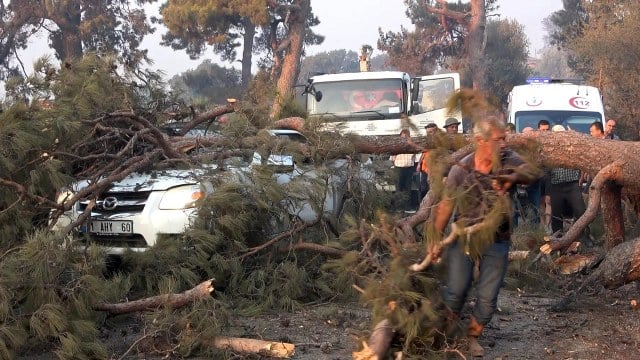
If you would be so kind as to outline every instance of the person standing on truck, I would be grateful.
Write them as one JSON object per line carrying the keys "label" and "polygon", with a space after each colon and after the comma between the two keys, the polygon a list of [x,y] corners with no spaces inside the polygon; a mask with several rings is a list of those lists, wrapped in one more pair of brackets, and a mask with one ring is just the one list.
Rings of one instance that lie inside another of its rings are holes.
{"label": "person standing on truck", "polygon": [[511,222],[511,197],[509,193],[513,185],[532,181],[538,170],[524,161],[516,152],[506,148],[504,123],[494,116],[488,116],[473,125],[473,140],[475,144],[475,151],[466,156],[452,167],[447,177],[443,197],[434,210],[433,220],[427,223],[427,230],[424,234],[430,234],[428,252],[434,259],[438,258],[442,249],[439,244],[450,218],[459,226],[468,227],[489,221],[495,228],[483,229],[454,241],[445,254],[448,267],[444,300],[450,312],[448,326],[457,323],[474,280],[474,267],[479,266],[479,275],[475,283],[477,300],[473,308],[472,315],[468,323],[467,334],[471,356],[476,357],[484,356],[484,350],[478,341],[485,325],[489,323],[496,309],[498,296],[508,265],[508,257],[512,227]]}
{"label": "person standing on truck", "polygon": [[[396,198],[400,198],[400,201],[404,203],[404,208],[405,212],[409,212],[413,211],[411,204],[411,187],[413,175],[415,171],[415,154],[398,154],[391,156],[390,160],[393,162],[393,166],[396,170],[397,175]],[[403,129],[400,134],[400,137],[408,139],[410,137],[410,133],[408,129]]]}

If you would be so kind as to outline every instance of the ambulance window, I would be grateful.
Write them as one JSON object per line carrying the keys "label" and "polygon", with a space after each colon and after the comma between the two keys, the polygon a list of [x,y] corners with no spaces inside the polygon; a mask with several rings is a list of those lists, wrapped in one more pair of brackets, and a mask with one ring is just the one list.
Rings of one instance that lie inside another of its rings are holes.
{"label": "ambulance window", "polygon": [[576,131],[584,133],[589,133],[589,129],[591,124],[595,121],[600,121],[600,119],[592,116],[573,116],[566,119],[566,128]]}

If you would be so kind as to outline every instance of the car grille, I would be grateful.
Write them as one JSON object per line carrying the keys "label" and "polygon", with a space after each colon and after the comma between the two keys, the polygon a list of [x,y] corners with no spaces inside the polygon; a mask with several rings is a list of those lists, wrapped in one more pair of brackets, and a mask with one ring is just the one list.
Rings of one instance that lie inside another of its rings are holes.
{"label": "car grille", "polygon": [[[121,213],[125,212],[132,213],[139,213],[143,210],[151,191],[140,191],[138,192],[111,192],[102,194],[97,200],[93,210],[105,215]],[[83,200],[79,202],[79,211],[81,212],[85,210],[89,203],[89,200]]]}

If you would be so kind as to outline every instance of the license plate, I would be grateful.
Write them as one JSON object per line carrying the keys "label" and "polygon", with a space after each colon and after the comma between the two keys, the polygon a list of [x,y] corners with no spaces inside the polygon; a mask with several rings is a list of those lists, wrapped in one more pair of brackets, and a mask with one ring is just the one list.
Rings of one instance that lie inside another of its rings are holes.
{"label": "license plate", "polygon": [[92,220],[90,227],[90,232],[100,234],[131,234],[133,231],[133,221],[122,221],[100,220]]}

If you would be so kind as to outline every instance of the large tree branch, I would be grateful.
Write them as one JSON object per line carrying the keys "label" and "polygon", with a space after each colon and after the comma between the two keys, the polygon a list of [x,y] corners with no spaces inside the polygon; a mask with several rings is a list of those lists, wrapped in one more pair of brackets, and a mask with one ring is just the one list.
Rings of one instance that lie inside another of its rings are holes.
{"label": "large tree branch", "polygon": [[106,311],[112,314],[121,314],[142,311],[154,310],[162,306],[167,306],[172,309],[180,308],[188,304],[208,296],[214,291],[213,279],[202,282],[191,289],[179,294],[169,294],[159,295],[143,299],[121,303],[101,303],[93,306],[93,310]]}
{"label": "large tree branch", "polygon": [[199,114],[191,121],[183,126],[180,131],[178,135],[184,136],[188,131],[205,122],[215,119],[215,118],[224,114],[231,113],[235,111],[235,103],[231,103],[231,104],[220,106],[206,112]]}
{"label": "large tree branch", "polygon": [[[446,5],[441,8],[434,7],[429,5],[426,2],[424,9],[428,12],[434,14],[442,15],[448,18],[454,19],[456,21],[464,25],[468,23],[469,14],[461,12],[449,10]],[[445,1],[441,0],[437,1],[442,4]]]}

